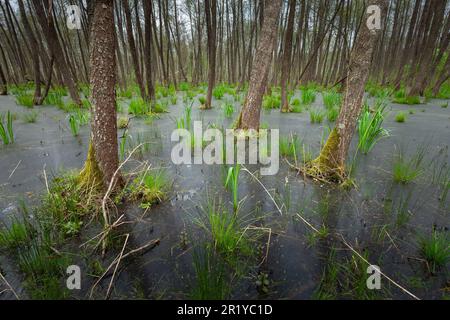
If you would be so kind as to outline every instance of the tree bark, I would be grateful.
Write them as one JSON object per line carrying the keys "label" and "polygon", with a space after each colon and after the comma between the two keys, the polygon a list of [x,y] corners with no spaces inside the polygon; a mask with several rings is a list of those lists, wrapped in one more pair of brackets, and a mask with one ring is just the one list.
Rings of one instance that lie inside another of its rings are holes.
{"label": "tree bark", "polygon": [[141,97],[147,100],[146,90],[143,84],[142,76],[139,63],[138,54],[134,38],[131,17],[130,8],[127,0],[122,0],[122,5],[124,10],[126,27],[127,36],[131,54],[136,80],[137,83],[141,92]]}
{"label": "tree bark", "polygon": [[145,30],[145,73],[147,88],[147,92],[149,99],[153,99],[155,95],[155,92],[153,84],[152,75],[152,68],[151,70],[152,64],[152,17],[153,13],[152,6],[150,2],[144,0],[143,4],[144,8]]}
{"label": "tree bark", "polygon": [[[369,15],[366,11],[352,51],[345,82],[345,88],[340,113],[336,122],[336,126],[332,131],[318,158],[311,162],[305,171],[310,175],[333,181],[343,182],[345,175],[345,162],[349,148],[362,107],[364,92],[370,69],[374,50],[380,31],[381,30],[369,30],[365,22],[369,19]],[[376,5],[380,7],[382,12],[386,4],[386,0],[370,0],[368,5]]]}
{"label": "tree bark", "polygon": [[208,88],[206,102],[204,108],[209,110],[212,106],[211,104],[212,98],[212,92],[215,85],[216,70],[216,31],[217,27],[216,16],[216,11],[217,7],[216,0],[205,0],[205,12],[207,31],[208,53],[209,66],[208,67]]}
{"label": "tree bark", "polygon": [[4,73],[3,71],[1,63],[0,66],[0,95],[6,95],[8,94],[7,87],[7,81]]}
{"label": "tree bark", "polygon": [[[41,91],[40,68],[40,64],[39,55],[37,52],[33,52],[32,54],[34,79],[35,84],[34,103],[36,105],[42,105]],[[25,32],[29,42],[34,49],[34,50],[38,50],[38,44],[28,21],[26,15],[23,0],[18,1],[22,23],[25,29]]]}
{"label": "tree bark", "polygon": [[115,86],[116,82],[115,36],[114,19],[114,1],[106,0],[95,0],[94,16],[92,22],[90,48],[90,67],[91,73],[90,78],[91,92],[91,111],[92,115],[91,130],[91,141],[87,159],[84,168],[80,174],[81,182],[88,185],[98,184],[105,189],[112,183],[117,187],[121,185],[121,180],[120,175],[117,175],[113,182],[114,174],[118,168],[118,158],[116,104]]}
{"label": "tree bark", "polygon": [[296,4],[296,0],[289,0],[289,11],[288,22],[286,31],[284,48],[283,57],[283,61],[281,77],[281,112],[289,112],[290,108],[289,106],[289,102],[287,98],[287,83],[289,80],[290,72],[291,57],[292,45],[293,31],[295,14]]}
{"label": "tree bark", "polygon": [[277,30],[282,0],[271,0],[266,3],[264,9],[264,19],[256,53],[253,61],[248,93],[246,97],[244,105],[237,122],[236,127],[240,129],[253,129],[258,130],[260,123],[260,114],[263,95],[267,84],[267,80],[268,72],[270,68]]}
{"label": "tree bark", "polygon": [[72,74],[64,57],[63,51],[59,42],[59,39],[54,26],[53,19],[53,14],[51,10],[46,13],[44,8],[48,9],[49,5],[47,4],[42,4],[41,0],[32,0],[36,13],[38,17],[39,23],[43,31],[47,41],[48,48],[50,49],[51,53],[55,60],[57,66],[62,76],[64,84],[68,87],[69,92],[72,99],[77,105],[81,106],[81,102],[75,82]]}

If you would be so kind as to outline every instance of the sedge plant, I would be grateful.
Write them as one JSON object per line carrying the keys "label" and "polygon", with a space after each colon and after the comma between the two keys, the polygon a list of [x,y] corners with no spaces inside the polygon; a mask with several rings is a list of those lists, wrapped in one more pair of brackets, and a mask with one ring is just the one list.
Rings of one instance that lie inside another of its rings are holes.
{"label": "sedge plant", "polygon": [[379,140],[385,137],[389,136],[389,132],[382,127],[385,116],[384,109],[385,111],[385,105],[379,108],[372,114],[369,109],[368,105],[365,105],[359,120],[358,123],[358,130],[359,138],[358,149],[364,154],[368,154]]}
{"label": "sedge plant", "polygon": [[11,144],[14,143],[13,122],[13,118],[11,112],[8,110],[6,117],[4,115],[0,115],[0,137],[5,145]]}
{"label": "sedge plant", "polygon": [[233,199],[233,209],[236,214],[239,206],[238,192],[239,184],[239,178],[240,166],[241,165],[237,164],[234,166],[232,166],[228,168],[228,170],[225,183],[225,187],[227,187],[231,190]]}

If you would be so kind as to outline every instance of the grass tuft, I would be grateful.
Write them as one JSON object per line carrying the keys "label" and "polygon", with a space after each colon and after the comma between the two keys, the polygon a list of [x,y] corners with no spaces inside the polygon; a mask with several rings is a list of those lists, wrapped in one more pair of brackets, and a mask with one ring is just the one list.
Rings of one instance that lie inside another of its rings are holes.
{"label": "grass tuft", "polygon": [[406,184],[411,182],[417,179],[423,172],[423,162],[426,150],[421,146],[412,157],[406,158],[402,150],[398,151],[394,158],[393,167],[393,180],[399,183]]}
{"label": "grass tuft", "polygon": [[2,114],[0,114],[0,137],[5,145],[11,144],[14,143],[13,121],[13,117],[10,111],[8,110],[6,117]]}
{"label": "grass tuft", "polygon": [[150,105],[141,98],[135,98],[131,100],[129,105],[128,112],[136,116],[143,116],[149,113],[150,111]]}
{"label": "grass tuft", "polygon": [[358,122],[358,128],[359,140],[358,149],[364,154],[368,154],[372,149],[377,142],[384,137],[389,136],[389,132],[382,127],[385,115],[384,111],[386,106],[379,107],[372,115],[367,105],[365,105],[362,113]]}
{"label": "grass tuft", "polygon": [[38,113],[37,111],[30,111],[32,112],[28,112],[23,115],[23,121],[27,123],[35,123],[37,121]]}
{"label": "grass tuft", "polygon": [[21,93],[16,96],[16,104],[24,106],[28,108],[32,108],[34,104],[34,100],[33,95],[32,95],[25,93]]}
{"label": "grass tuft", "polygon": [[223,103],[222,107],[224,114],[225,117],[228,118],[232,118],[235,110],[233,104],[229,102],[228,102],[224,104]]}
{"label": "grass tuft", "polygon": [[309,105],[315,102],[316,97],[316,93],[314,89],[306,89],[302,91],[302,97],[301,95],[302,103],[302,104],[307,105]]}
{"label": "grass tuft", "polygon": [[323,111],[319,110],[314,110],[314,109],[309,111],[310,116],[310,120],[312,124],[317,123],[319,124],[323,122],[323,121],[325,114]]}
{"label": "grass tuft", "polygon": [[444,267],[450,259],[450,240],[448,236],[445,231],[439,232],[441,231],[434,230],[429,238],[422,238],[420,241],[421,248],[421,252],[424,257],[427,261],[431,267],[431,272],[435,273],[440,267]]}
{"label": "grass tuft", "polygon": [[331,92],[325,92],[321,95],[323,95],[323,101],[326,108],[326,109],[331,110],[329,109],[339,108],[341,103],[341,95],[338,93],[334,91],[329,91]]}
{"label": "grass tuft", "polygon": [[401,111],[402,112],[398,112],[395,117],[395,121],[399,123],[404,123],[406,120],[407,116],[405,112]]}
{"label": "grass tuft", "polygon": [[141,200],[141,207],[148,208],[153,205],[157,204],[161,202],[165,199],[170,188],[170,181],[168,175],[164,169],[150,169],[150,170],[136,177],[130,187],[131,194],[131,198],[135,200]]}

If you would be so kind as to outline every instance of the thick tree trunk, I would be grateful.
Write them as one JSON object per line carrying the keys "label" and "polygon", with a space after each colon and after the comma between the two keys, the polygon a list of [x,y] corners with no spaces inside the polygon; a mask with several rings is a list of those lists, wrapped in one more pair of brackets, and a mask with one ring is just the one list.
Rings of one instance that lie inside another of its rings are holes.
{"label": "thick tree trunk", "polygon": [[281,112],[289,112],[290,108],[289,106],[289,102],[287,98],[287,83],[289,79],[290,73],[291,56],[292,44],[293,32],[295,13],[296,4],[296,0],[289,0],[289,11],[288,22],[286,31],[284,48],[283,57],[283,61],[281,77]]}
{"label": "thick tree trunk", "polygon": [[267,83],[267,77],[271,62],[277,30],[282,0],[271,0],[266,3],[264,9],[264,19],[256,53],[253,61],[248,93],[242,110],[236,125],[240,129],[253,129],[258,130],[260,123],[260,113],[263,96]]}
{"label": "thick tree trunk", "polygon": [[205,13],[207,29],[208,55],[209,64],[208,69],[208,88],[205,106],[203,107],[206,109],[211,109],[212,93],[213,89],[215,85],[216,69],[216,29],[217,24],[216,19],[216,9],[217,7],[216,0],[205,0]]}
{"label": "thick tree trunk", "polygon": [[[352,51],[345,82],[345,89],[340,113],[336,122],[336,126],[332,131],[318,158],[312,161],[306,169],[306,172],[310,175],[334,181],[343,181],[345,174],[345,162],[349,148],[362,107],[365,85],[367,81],[371,65],[374,49],[381,30],[369,30],[366,24],[369,18],[369,13],[365,14]],[[382,8],[386,7],[386,0],[370,0],[368,5],[376,5]]]}
{"label": "thick tree trunk", "polygon": [[80,174],[81,183],[87,186],[92,186],[92,184],[98,184],[105,189],[112,183],[116,186],[121,185],[121,179],[119,175],[112,181],[114,174],[118,168],[118,158],[116,104],[115,86],[116,82],[115,36],[114,19],[114,2],[109,0],[96,0],[91,31],[90,54],[90,67],[91,73],[90,77],[92,113],[91,132],[91,141],[87,159],[84,168]]}

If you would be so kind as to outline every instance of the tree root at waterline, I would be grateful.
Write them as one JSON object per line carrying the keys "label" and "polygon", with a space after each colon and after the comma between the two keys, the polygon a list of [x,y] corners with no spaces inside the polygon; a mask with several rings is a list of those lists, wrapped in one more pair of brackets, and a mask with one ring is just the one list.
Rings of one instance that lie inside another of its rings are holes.
{"label": "tree root at waterline", "polygon": [[334,128],[317,158],[307,163],[302,167],[295,166],[289,163],[289,165],[304,175],[309,177],[315,180],[329,184],[333,183],[342,184],[340,185],[346,184],[348,179],[344,167],[335,161],[335,155],[339,145],[339,135],[335,127]]}

